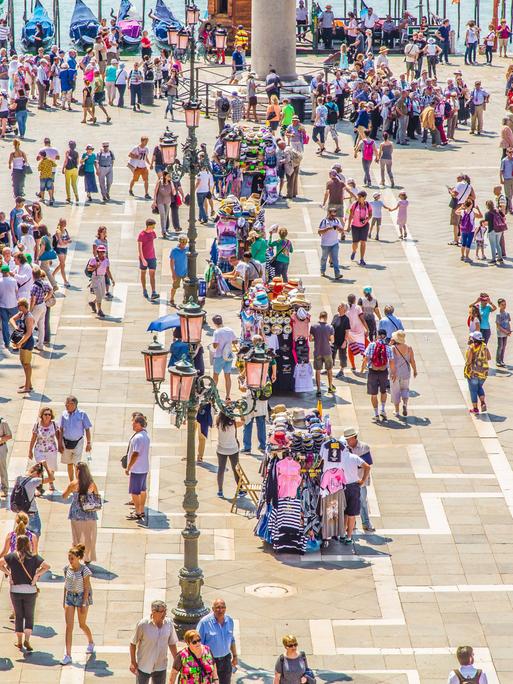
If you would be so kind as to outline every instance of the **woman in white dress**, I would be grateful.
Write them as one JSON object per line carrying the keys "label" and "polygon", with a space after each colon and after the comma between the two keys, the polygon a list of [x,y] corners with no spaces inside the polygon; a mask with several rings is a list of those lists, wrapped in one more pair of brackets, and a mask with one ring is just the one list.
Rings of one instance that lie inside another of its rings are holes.
{"label": "woman in white dress", "polygon": [[[33,426],[32,436],[29,447],[29,459],[35,459],[36,463],[45,462],[49,472],[53,476],[57,468],[58,440],[59,428],[55,422],[55,418],[53,410],[49,407],[43,407],[40,411],[38,422]],[[50,491],[56,491],[52,480],[49,485]]]}

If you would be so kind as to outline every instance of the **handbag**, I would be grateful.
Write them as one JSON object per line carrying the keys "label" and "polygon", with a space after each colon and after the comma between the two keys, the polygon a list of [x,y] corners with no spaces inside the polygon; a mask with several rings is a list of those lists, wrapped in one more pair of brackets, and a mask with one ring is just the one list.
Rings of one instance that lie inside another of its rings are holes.
{"label": "handbag", "polygon": [[61,439],[63,439],[64,445],[66,449],[74,449],[77,445],[83,438],[82,437],[76,440],[72,440],[64,437]]}
{"label": "handbag", "polygon": [[128,466],[128,455],[130,448],[131,442],[133,438],[137,433],[134,433],[130,439],[128,443],[126,452],[122,457],[120,460],[123,469],[126,470]]}
{"label": "handbag", "polygon": [[78,170],[78,176],[80,177],[84,177],[85,175],[85,166],[83,162],[81,163],[80,164]]}
{"label": "handbag", "polygon": [[23,172],[24,170],[25,175],[30,175],[34,172],[33,171],[31,167],[27,162],[23,167]]}
{"label": "handbag", "polygon": [[45,301],[46,306],[49,308],[53,307],[56,303],[56,299],[54,295],[52,293]]}
{"label": "handbag", "polygon": [[85,512],[94,512],[102,509],[102,500],[99,494],[92,492],[91,493],[83,494],[78,497],[80,508]]}
{"label": "handbag", "polygon": [[17,345],[22,339],[24,335],[24,332],[18,329],[15,329],[11,334],[10,338],[10,342],[13,344]]}

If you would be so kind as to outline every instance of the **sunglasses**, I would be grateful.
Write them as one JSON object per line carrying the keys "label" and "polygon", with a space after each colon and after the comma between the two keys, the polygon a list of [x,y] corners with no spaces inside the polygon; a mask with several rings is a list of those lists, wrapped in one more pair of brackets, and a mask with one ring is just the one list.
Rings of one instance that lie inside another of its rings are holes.
{"label": "sunglasses", "polygon": [[298,646],[297,642],[289,644],[288,643],[287,648],[294,648]]}
{"label": "sunglasses", "polygon": [[201,639],[194,639],[196,640],[191,640],[191,644],[193,645],[197,645],[197,644],[201,643]]}
{"label": "sunglasses", "polygon": [[50,416],[53,415],[49,412],[45,412],[41,415],[46,416]]}

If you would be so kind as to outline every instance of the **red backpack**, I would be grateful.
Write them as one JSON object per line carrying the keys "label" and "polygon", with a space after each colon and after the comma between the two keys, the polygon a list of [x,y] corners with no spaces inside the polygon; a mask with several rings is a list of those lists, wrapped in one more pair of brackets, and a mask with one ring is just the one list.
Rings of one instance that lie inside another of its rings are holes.
{"label": "red backpack", "polygon": [[374,347],[371,359],[371,365],[372,369],[377,370],[384,370],[387,366],[388,362],[388,358],[386,344],[380,341],[376,341],[374,344]]}

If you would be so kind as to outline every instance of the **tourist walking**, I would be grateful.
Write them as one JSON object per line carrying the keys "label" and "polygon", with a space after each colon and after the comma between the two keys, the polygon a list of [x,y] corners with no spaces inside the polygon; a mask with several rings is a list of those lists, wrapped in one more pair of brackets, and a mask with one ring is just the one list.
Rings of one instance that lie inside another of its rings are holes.
{"label": "tourist walking", "polygon": [[139,234],[137,240],[139,263],[140,278],[144,297],[148,299],[148,293],[146,283],[146,273],[148,270],[151,290],[151,300],[156,300],[160,297],[156,291],[155,273],[157,265],[157,261],[154,243],[157,238],[155,230],[156,223],[154,219],[147,219],[145,227]]}
{"label": "tourist walking", "polygon": [[234,621],[226,612],[226,603],[222,598],[216,598],[213,603],[211,612],[200,620],[196,628],[201,638],[201,642],[211,650],[216,665],[219,684],[231,684],[232,674],[237,669],[238,661],[234,630]]}
{"label": "tourist walking", "polygon": [[37,581],[51,567],[41,556],[32,553],[28,536],[19,535],[16,541],[16,550],[0,559],[0,569],[9,577],[11,602],[14,608],[15,622],[15,631],[17,639],[15,646],[21,651],[32,652],[33,648],[30,642],[34,625],[34,619],[35,609],[38,592]]}
{"label": "tourist walking", "polygon": [[87,202],[92,202],[92,193],[98,193],[98,189],[96,181],[96,177],[98,174],[98,167],[97,156],[94,152],[94,147],[91,145],[87,145],[84,153],[82,154],[78,174],[84,178],[84,186],[87,198]]}
{"label": "tourist walking", "polygon": [[[55,416],[52,407],[44,406],[39,413],[39,418],[32,430],[32,435],[28,451],[28,456],[29,460],[35,460],[35,464],[45,462],[47,471],[54,478],[57,468],[59,429],[55,422]],[[50,491],[55,491],[54,481],[50,481],[49,486]]]}
{"label": "tourist walking", "polygon": [[380,144],[377,155],[377,160],[380,166],[381,187],[385,187],[385,171],[388,176],[391,188],[395,187],[392,165],[393,149],[394,149],[393,144],[389,138],[389,134],[385,131],[383,134],[383,142]]}
{"label": "tourist walking", "polygon": [[321,222],[319,226],[318,233],[321,237],[321,249],[320,272],[321,276],[326,277],[326,268],[328,259],[334,270],[335,280],[342,279],[339,263],[339,243],[344,235],[343,225],[337,215],[337,207],[328,207],[327,216]]}
{"label": "tourist walking", "polygon": [[173,203],[176,199],[176,190],[170,176],[169,171],[163,170],[156,183],[153,199],[153,208],[157,210],[160,218],[161,234],[163,238],[168,237],[168,232],[170,221],[170,216]]}
{"label": "tourist walking", "polygon": [[59,219],[54,237],[54,241],[56,242],[55,250],[58,260],[58,264],[51,275],[55,276],[60,270],[64,283],[64,287],[69,288],[70,284],[67,278],[65,268],[68,249],[71,242],[71,238],[67,229],[67,223],[66,219]]}
{"label": "tourist walking", "polygon": [[[285,649],[284,653],[279,656],[276,662],[273,684],[302,684],[311,683],[311,680],[305,674],[311,671],[304,651],[299,652],[297,638],[291,634],[283,636],[282,642]],[[327,7],[332,7],[328,4]]]}
{"label": "tourist walking", "polygon": [[217,451],[217,459],[218,463],[217,476],[217,497],[224,498],[223,488],[225,473],[227,462],[229,459],[233,474],[236,486],[239,478],[236,470],[236,466],[239,462],[239,443],[237,435],[237,429],[243,425],[242,421],[238,422],[221,409],[216,419],[216,426],[218,430]]}
{"label": "tourist walking", "polygon": [[412,373],[413,371],[413,377],[417,377],[417,369],[413,349],[405,343],[406,333],[402,330],[397,330],[392,334],[392,338],[390,343],[393,354],[390,364],[390,383],[391,400],[395,409],[395,416],[399,417],[400,404],[402,401],[402,415],[406,417],[409,414],[407,408],[409,396],[409,386]]}
{"label": "tourist walking", "polygon": [[174,660],[172,669],[169,680],[169,684],[191,684],[191,682],[205,684],[216,684],[219,680],[216,666],[214,658],[210,649],[201,643],[201,638],[197,630],[187,630],[183,638],[186,644],[185,648],[178,652]]}
{"label": "tourist walking", "polygon": [[367,194],[364,190],[357,193],[357,200],[351,205],[348,220],[348,224],[351,228],[352,240],[352,247],[351,260],[354,260],[359,246],[360,254],[359,264],[366,267],[365,256],[367,239],[368,239],[369,226],[372,215],[372,209],[367,199]]}
{"label": "tourist walking", "polygon": [[36,347],[40,351],[44,349],[45,335],[45,323],[47,312],[47,303],[54,299],[53,290],[46,278],[46,274],[36,266],[33,270],[33,284],[30,291],[30,308],[34,321],[34,329],[37,329],[38,334]]}
{"label": "tourist walking", "polygon": [[[375,530],[370,520],[367,487],[371,484],[370,468],[366,473],[363,468],[359,466],[357,474],[362,483],[360,486],[360,514],[363,530],[367,532],[374,532]],[[359,457],[369,466],[373,466],[373,459],[371,454],[369,445],[361,441],[358,436],[358,431],[351,427],[344,430],[343,437],[349,451],[353,454]]]}
{"label": "tourist walking", "polygon": [[[496,316],[497,345],[496,360],[496,365],[500,367],[505,367],[505,362],[504,361],[507,343],[512,331],[511,324],[511,317],[509,313],[506,309],[507,304],[505,298],[498,298],[498,308],[499,310]],[[1,428],[1,421],[0,423],[0,430]]]}
{"label": "tourist walking", "polygon": [[74,466],[81,462],[84,446],[84,435],[86,439],[85,451],[88,455],[91,451],[92,447],[91,438],[91,421],[86,413],[78,409],[78,400],[75,396],[69,395],[65,401],[65,409],[62,414],[59,423],[58,445],[62,463],[67,465],[69,480],[73,481],[75,478]]}
{"label": "tourist walking", "polygon": [[465,684],[465,682],[469,684],[488,684],[488,680],[486,675],[482,670],[475,667],[474,662],[474,652],[472,646],[459,646],[456,650],[456,657],[460,668],[452,670],[449,674],[448,684]]}
{"label": "tourist walking", "polygon": [[13,141],[13,151],[9,154],[8,167],[11,172],[12,188],[14,197],[23,196],[25,195],[24,188],[26,173],[26,169],[28,165],[26,154],[21,148],[21,144],[19,139],[15,138]]}
{"label": "tourist walking", "polygon": [[148,193],[149,173],[148,167],[149,165],[149,150],[147,146],[148,142],[148,136],[142,136],[139,145],[133,148],[129,154],[129,160],[128,165],[132,172],[132,178],[129,187],[129,194],[134,197],[133,189],[135,184],[139,179],[143,180],[145,195],[145,199],[151,199],[151,197]]}
{"label": "tourist walking", "polygon": [[11,345],[12,349],[19,350],[19,357],[24,373],[25,380],[23,385],[19,387],[18,392],[22,394],[33,392],[32,381],[32,366],[31,366],[34,344],[34,339],[33,335],[34,327],[34,319],[31,312],[28,300],[24,298],[20,298],[17,303],[17,308],[18,312],[8,321],[14,330],[11,336]]}
{"label": "tourist walking", "polygon": [[[467,380],[469,389],[472,406],[469,413],[478,414],[481,408],[481,412],[487,412],[485,392],[483,386],[487,378],[489,369],[489,362],[491,355],[482,332],[477,331],[470,334],[469,343],[466,351],[465,358],[464,375]],[[478,398],[480,403],[480,409],[478,406]]]}
{"label": "tourist walking", "polygon": [[87,624],[87,616],[89,607],[92,603],[92,595],[91,580],[92,572],[88,566],[80,561],[84,558],[85,548],[84,544],[73,544],[68,553],[68,564],[64,569],[64,608],[66,628],[65,633],[65,653],[60,662],[64,666],[72,663],[71,649],[75,617],[75,610],[77,613],[79,626],[86,636],[88,643],[86,650],[87,655],[94,653],[95,647],[91,630]]}
{"label": "tourist walking", "polygon": [[70,140],[68,144],[68,149],[66,150],[63,162],[62,171],[65,177],[66,200],[68,204],[71,204],[71,191],[72,189],[77,205],[79,201],[78,188],[77,182],[78,178],[79,153],[76,149],[76,143],[74,140]]}
{"label": "tourist walking", "polygon": [[166,673],[168,662],[168,649],[176,659],[178,638],[171,619],[167,615],[167,604],[161,600],[154,600],[151,604],[151,610],[150,617],[141,619],[137,624],[129,646],[130,652],[130,670],[136,677],[136,684],[153,684],[166,684]]}
{"label": "tourist walking", "polygon": [[[387,341],[385,329],[379,328],[376,340],[369,343],[365,351],[368,369],[367,386],[367,393],[370,397],[374,413],[373,418],[373,422],[387,421],[386,409],[387,391],[389,380],[389,364],[393,357],[393,352]],[[378,392],[380,395],[380,405],[378,409]]]}
{"label": "tourist walking", "polygon": [[128,75],[128,82],[130,93],[130,104],[134,112],[137,111],[141,111],[142,85],[144,78],[143,72],[139,69],[139,62],[136,61]]}
{"label": "tourist walking", "polygon": [[106,255],[106,249],[103,245],[99,245],[96,250],[96,255],[89,259],[86,268],[91,277],[90,289],[95,298],[88,302],[93,313],[97,314],[99,318],[105,318],[105,314],[102,309],[102,302],[106,295],[106,280],[108,277],[111,284],[116,285],[110,269],[110,262]]}
{"label": "tourist walking", "polygon": [[110,150],[110,146],[109,142],[102,142],[102,148],[97,156],[97,166],[98,180],[103,204],[110,199],[110,191],[113,181],[113,172],[115,157],[114,153]]}
{"label": "tourist walking", "polygon": [[130,440],[127,455],[127,465],[125,469],[125,473],[129,478],[129,493],[132,499],[134,511],[127,516],[128,520],[140,522],[144,521],[145,517],[145,506],[147,494],[147,480],[150,467],[149,455],[150,451],[150,439],[146,430],[147,424],[146,418],[142,414],[138,413],[133,417],[132,424],[134,434]]}
{"label": "tourist walking", "polygon": [[7,444],[12,438],[12,432],[8,422],[0,417],[0,498],[6,498],[8,494],[9,488],[7,461],[8,448]]}
{"label": "tourist walking", "polygon": [[62,494],[62,498],[65,502],[72,495],[68,516],[71,527],[73,545],[82,544],[84,548],[83,558],[87,564],[96,560],[97,512],[101,507],[101,501],[97,486],[86,463],[79,462],[76,466],[76,478],[70,482]]}

